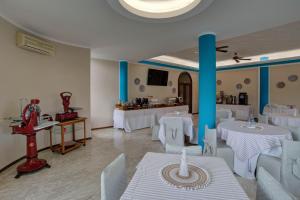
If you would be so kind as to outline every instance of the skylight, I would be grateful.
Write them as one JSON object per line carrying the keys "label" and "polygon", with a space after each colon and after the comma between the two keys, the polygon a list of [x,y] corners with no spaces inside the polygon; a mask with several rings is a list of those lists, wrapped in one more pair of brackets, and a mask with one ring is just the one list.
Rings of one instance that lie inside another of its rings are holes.
{"label": "skylight", "polygon": [[132,13],[139,16],[147,18],[159,19],[175,17],[184,14],[188,12],[197,6],[202,0],[119,0],[120,4],[127,10]]}

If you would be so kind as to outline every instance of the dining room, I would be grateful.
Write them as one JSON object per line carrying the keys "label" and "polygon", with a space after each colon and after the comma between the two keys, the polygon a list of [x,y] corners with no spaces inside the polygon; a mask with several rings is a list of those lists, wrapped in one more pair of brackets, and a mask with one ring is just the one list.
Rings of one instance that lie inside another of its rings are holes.
{"label": "dining room", "polygon": [[57,200],[149,200],[186,199],[199,200],[300,200],[300,41],[300,2],[293,0],[216,1],[212,0],[91,0],[81,1],[67,0],[61,1],[12,0],[0,2],[0,57],[1,63],[0,106],[0,199]]}

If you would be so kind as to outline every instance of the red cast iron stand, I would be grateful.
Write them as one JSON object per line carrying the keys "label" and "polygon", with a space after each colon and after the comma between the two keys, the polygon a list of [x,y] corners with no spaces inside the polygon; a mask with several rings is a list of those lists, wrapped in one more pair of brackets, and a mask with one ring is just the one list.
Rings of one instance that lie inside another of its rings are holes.
{"label": "red cast iron stand", "polygon": [[[30,118],[25,126],[21,127],[17,126],[13,126],[12,128],[13,130],[13,134],[18,134],[25,135],[27,138],[27,145],[26,162],[23,163],[17,167],[17,174],[14,178],[18,178],[23,175],[29,173],[37,171],[42,169],[46,167],[46,168],[50,168],[51,167],[47,162],[46,160],[42,159],[38,159],[37,145],[36,140],[36,136],[37,130],[34,130],[34,126],[38,125],[37,124],[37,116],[38,116],[37,112],[33,111],[34,112],[30,113]],[[40,102],[38,101],[33,101],[32,99],[32,103],[37,104]],[[41,129],[37,131],[44,130],[42,129]]]}

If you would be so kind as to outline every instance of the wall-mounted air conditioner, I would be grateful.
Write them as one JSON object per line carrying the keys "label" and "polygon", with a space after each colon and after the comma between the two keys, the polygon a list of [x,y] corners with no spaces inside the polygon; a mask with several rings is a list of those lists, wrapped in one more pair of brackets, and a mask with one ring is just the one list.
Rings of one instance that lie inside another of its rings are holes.
{"label": "wall-mounted air conditioner", "polygon": [[17,32],[17,38],[16,36],[17,41],[16,42],[18,47],[28,50],[32,51],[45,55],[51,55],[51,56],[55,55],[55,45],[45,40],[40,39],[31,35],[21,32]]}

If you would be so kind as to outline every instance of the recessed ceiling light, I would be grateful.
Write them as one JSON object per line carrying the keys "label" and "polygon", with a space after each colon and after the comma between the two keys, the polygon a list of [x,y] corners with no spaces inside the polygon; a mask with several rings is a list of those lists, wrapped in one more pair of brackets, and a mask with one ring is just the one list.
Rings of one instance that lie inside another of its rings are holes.
{"label": "recessed ceiling light", "polygon": [[119,0],[120,4],[127,10],[132,13],[141,17],[147,18],[158,19],[170,18],[178,16],[186,13],[190,11],[194,8],[199,4],[200,4],[202,0]]}

